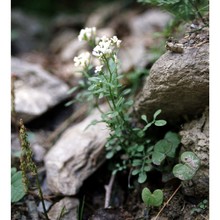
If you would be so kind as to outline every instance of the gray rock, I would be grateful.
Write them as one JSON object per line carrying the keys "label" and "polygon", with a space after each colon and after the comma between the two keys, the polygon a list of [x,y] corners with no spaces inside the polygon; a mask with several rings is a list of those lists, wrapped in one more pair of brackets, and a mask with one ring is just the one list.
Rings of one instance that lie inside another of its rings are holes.
{"label": "gray rock", "polygon": [[201,162],[201,166],[194,177],[189,181],[182,181],[182,188],[185,195],[190,196],[208,197],[209,191],[209,112],[207,108],[200,119],[191,121],[191,122],[184,124],[183,128],[180,132],[181,137],[181,142],[183,145],[181,149],[183,151],[191,151],[195,153],[199,157]]}
{"label": "gray rock", "polygon": [[106,22],[113,17],[115,16],[113,15],[117,15],[124,6],[124,5],[118,2],[113,3],[105,4],[105,5],[98,8],[92,13],[91,14],[87,19],[87,21],[85,27],[94,27],[99,28],[105,26]]}
{"label": "gray rock", "polygon": [[193,117],[203,112],[209,101],[209,44],[205,43],[200,47],[188,48],[184,48],[184,52],[180,54],[180,53],[167,52],[158,59],[150,70],[150,74],[147,78],[141,91],[136,99],[134,110],[139,114],[147,114],[148,117],[152,117],[153,113],[159,109],[163,109],[160,117],[169,121],[170,122],[176,122],[184,117],[184,116]]}
{"label": "gray rock", "polygon": [[22,118],[25,123],[39,116],[47,111],[48,109],[53,107],[59,103],[67,98],[67,93],[69,89],[67,85],[62,81],[54,76],[53,76],[43,69],[40,65],[36,64],[32,64],[16,58],[12,58],[11,63],[11,67],[12,73],[16,75],[15,86],[15,108],[17,113],[18,119]]}
{"label": "gray rock", "polygon": [[[66,197],[62,199],[54,205],[52,207],[48,213],[48,217],[52,220],[62,219],[63,220],[76,220],[78,219],[77,214],[77,209],[79,205],[79,201],[77,200],[79,199]],[[62,217],[61,219],[60,216],[62,212],[63,208],[64,210]]]}
{"label": "gray rock", "polygon": [[129,24],[132,34],[136,36],[142,36],[146,34],[149,34],[149,32],[153,33],[154,32],[162,31],[171,19],[172,18],[171,15],[166,12],[164,12],[159,10],[153,9],[152,10],[148,10],[145,12],[131,19]]}
{"label": "gray rock", "polygon": [[79,55],[78,53],[85,48],[86,48],[86,42],[84,41],[80,42],[78,39],[79,38],[76,38],[74,39],[67,44],[66,45],[63,49],[60,54],[60,60],[63,62],[73,62],[73,59],[74,57]]}
{"label": "gray rock", "polygon": [[53,39],[49,46],[50,50],[52,53],[56,53],[60,52],[63,48],[65,48],[68,43],[72,40],[77,37],[77,33],[75,31],[71,30],[67,30],[60,32],[56,34],[56,35]]}
{"label": "gray rock", "polygon": [[75,195],[79,190],[85,179],[89,176],[103,163],[105,159],[104,150],[104,146],[109,133],[108,129],[104,123],[99,123],[93,126],[86,128],[94,119],[100,120],[100,113],[97,111],[95,111],[80,123],[67,129],[56,143],[47,154],[45,157],[45,163],[47,175],[47,179],[48,187],[53,193],[67,195]]}
{"label": "gray rock", "polygon": [[137,37],[131,36],[133,37],[128,37],[124,39],[122,43],[122,47],[120,50],[118,55],[120,60],[120,72],[125,73],[126,73],[136,68],[142,68],[142,69],[146,66],[152,61],[154,57],[153,57],[152,53],[149,53],[145,46],[146,44],[145,40],[141,37]]}

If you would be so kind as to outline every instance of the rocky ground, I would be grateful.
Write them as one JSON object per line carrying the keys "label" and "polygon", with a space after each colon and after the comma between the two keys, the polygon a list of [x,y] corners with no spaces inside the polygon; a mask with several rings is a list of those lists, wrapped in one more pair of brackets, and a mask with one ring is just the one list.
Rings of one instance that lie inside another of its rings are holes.
{"label": "rocky ground", "polygon": [[[165,220],[176,219],[208,219],[208,208],[199,210],[198,205],[209,196],[209,89],[209,31],[207,27],[198,31],[202,26],[202,22],[196,21],[183,26],[178,42],[181,46],[181,52],[169,48],[165,50],[165,37],[161,33],[172,19],[171,15],[158,9],[145,7],[138,4],[124,5],[116,2],[99,7],[89,14],[57,15],[45,23],[36,16],[31,16],[20,10],[12,9],[12,81],[14,86],[16,118],[12,116],[12,166],[19,166],[18,155],[20,151],[20,146],[17,133],[17,124],[16,119],[22,118],[28,130],[28,136],[34,155],[34,159],[38,167],[49,218],[53,220],[58,219],[64,205],[66,209],[62,219],[78,219],[78,208],[82,206],[84,200],[83,219],[98,220],[125,219],[154,219],[162,207],[152,209],[147,218],[144,205],[141,200],[140,195],[141,189],[145,186],[152,188],[163,188],[165,197],[163,201],[167,201],[171,198],[157,219]],[[68,94],[68,90],[78,82],[81,77],[73,63],[73,58],[86,47],[84,43],[78,41],[77,37],[80,29],[86,27],[96,26],[98,30],[98,35],[112,36],[117,35],[122,41],[122,47],[119,53],[119,57],[121,61],[121,73],[125,74],[122,82],[127,86],[133,86],[137,94],[132,112],[135,120],[142,114],[152,115],[159,108],[163,109],[162,117],[168,121],[169,126],[164,129],[174,130],[181,135],[181,151],[192,150],[201,158],[201,168],[193,179],[182,183],[173,177],[163,181],[161,173],[155,171],[149,174],[149,181],[141,186],[133,181],[133,188],[128,188],[128,172],[122,172],[117,174],[112,191],[111,207],[104,210],[105,188],[111,178],[110,163],[105,158],[104,146],[109,132],[105,125],[101,123],[84,130],[92,120],[101,117],[97,111],[88,111],[87,105],[75,104],[65,108],[65,104],[74,97]],[[42,205],[34,195],[29,195],[19,202],[12,205],[12,219],[42,219]],[[147,69],[150,76],[145,77]],[[139,80],[135,85],[134,80]]]}

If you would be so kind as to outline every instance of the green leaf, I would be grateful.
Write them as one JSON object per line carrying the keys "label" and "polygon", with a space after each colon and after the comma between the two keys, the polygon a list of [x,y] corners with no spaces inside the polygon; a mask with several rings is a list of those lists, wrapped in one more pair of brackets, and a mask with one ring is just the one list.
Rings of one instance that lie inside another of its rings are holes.
{"label": "green leaf", "polygon": [[178,134],[174,132],[168,131],[170,132],[167,132],[164,138],[173,144],[173,146],[177,147],[180,143],[180,138]]}
{"label": "green leaf", "polygon": [[132,175],[136,175],[140,173],[140,171],[141,170],[137,169],[132,171]]}
{"label": "green leaf", "polygon": [[152,166],[148,165],[150,166],[144,166],[144,171],[147,172],[151,171],[152,170]]}
{"label": "green leaf", "polygon": [[157,126],[163,126],[167,124],[168,123],[164,120],[157,120],[153,123]]}
{"label": "green leaf", "polygon": [[155,151],[165,154],[167,154],[171,149],[172,148],[170,144],[166,139],[163,139],[159,141],[155,144],[154,151]]}
{"label": "green leaf", "polygon": [[137,134],[139,137],[143,137],[144,136],[144,132],[141,130],[140,131],[139,130]]}
{"label": "green leaf", "polygon": [[137,147],[137,151],[139,152],[142,152],[144,150],[144,146],[142,145],[141,145]]}
{"label": "green leaf", "polygon": [[146,187],[142,190],[142,192],[141,196],[143,201],[146,206],[150,206],[150,200],[151,194],[150,190]]}
{"label": "green leaf", "polygon": [[181,157],[181,161],[186,164],[192,169],[196,171],[199,169],[200,165],[200,160],[197,156],[197,155],[190,151],[185,151],[187,152],[182,153]]}
{"label": "green leaf", "polygon": [[152,155],[152,162],[156,165],[160,165],[165,158],[167,156],[165,154],[155,151],[154,151]]}
{"label": "green leaf", "polygon": [[130,106],[132,106],[134,102],[133,100],[128,100],[130,101],[125,102],[125,105]]}
{"label": "green leaf", "polygon": [[138,159],[136,159],[132,161],[132,166],[140,166],[142,164],[142,160]]}
{"label": "green leaf", "polygon": [[193,179],[191,178],[195,175],[195,171],[186,165],[184,164],[178,164],[174,166],[173,171],[174,176],[180,179],[181,180],[188,180]]}
{"label": "green leaf", "polygon": [[195,174],[198,169],[199,169],[200,165],[200,160],[193,152],[187,151],[189,152],[184,152],[181,156],[181,160],[183,163],[178,164],[174,166],[173,171],[174,176],[180,179],[181,180],[188,180],[192,179],[192,178]]}
{"label": "green leaf", "polygon": [[163,111],[160,109],[156,111],[153,116],[153,117],[155,121],[156,117]]}
{"label": "green leaf", "polygon": [[163,194],[162,190],[157,189],[157,191],[156,189],[153,193],[153,198],[155,199],[152,199],[151,204],[152,202],[152,206],[156,206],[157,207],[161,205],[163,201]]}
{"label": "green leaf", "polygon": [[78,86],[76,86],[72,88],[67,92],[67,94],[71,94],[75,92],[78,88]]}
{"label": "green leaf", "polygon": [[151,192],[146,186],[142,191],[142,192],[141,196],[144,203],[147,207],[154,206],[158,207],[159,206],[162,204],[163,200],[163,194],[162,190],[159,189],[155,190],[152,194]]}
{"label": "green leaf", "polygon": [[114,153],[115,152],[111,151],[107,153],[106,156],[107,159],[111,159],[114,155]]}
{"label": "green leaf", "polygon": [[143,120],[147,123],[148,123],[147,116],[146,115],[142,115],[141,118]]}
{"label": "green leaf", "polygon": [[147,176],[145,172],[140,172],[142,173],[139,173],[138,181],[140,184],[145,182],[147,180]]}
{"label": "green leaf", "polygon": [[131,89],[126,89],[122,92],[122,96],[124,96],[130,93],[131,91]]}
{"label": "green leaf", "polygon": [[16,168],[12,168],[11,173],[11,201],[12,203],[17,202],[23,198],[26,193],[25,194],[25,190],[22,180],[22,172],[20,171],[16,172]]}

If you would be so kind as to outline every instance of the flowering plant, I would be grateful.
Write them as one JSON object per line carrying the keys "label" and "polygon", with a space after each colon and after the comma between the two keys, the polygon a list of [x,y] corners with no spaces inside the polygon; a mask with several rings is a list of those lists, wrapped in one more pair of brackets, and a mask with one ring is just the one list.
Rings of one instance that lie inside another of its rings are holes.
{"label": "flowering plant", "polygon": [[[111,131],[106,144],[106,158],[116,160],[115,167],[113,173],[129,168],[132,175],[138,175],[138,182],[141,183],[145,182],[147,178],[147,174],[156,164],[156,166],[160,165],[167,156],[173,157],[176,149],[179,143],[177,140],[179,138],[173,134],[167,134],[162,142],[158,142],[154,145],[150,139],[146,137],[146,132],[152,125],[159,126],[164,126],[167,122],[163,120],[156,119],[161,112],[161,110],[156,111],[151,122],[148,120],[146,115],[142,115],[141,118],[145,124],[144,128],[139,128],[133,121],[131,117],[128,113],[128,109],[133,105],[133,101],[126,98],[131,90],[123,88],[123,86],[120,82],[121,75],[119,73],[119,62],[117,54],[122,41],[115,36],[109,38],[105,36],[100,38],[96,36],[96,27],[91,28],[86,28],[81,30],[78,39],[87,41],[93,48],[91,54],[87,51],[74,58],[75,66],[79,66],[81,67],[84,78],[79,84],[79,86],[72,89],[74,91],[79,88],[83,88],[82,92],[77,94],[76,98],[84,101],[85,99],[91,103],[100,110],[102,117],[101,121],[93,121],[91,124],[93,125],[100,122],[104,122]],[[105,99],[109,107],[108,111],[104,112],[99,108],[99,99]],[[167,144],[168,151],[164,152],[160,144]],[[94,67],[92,64],[92,59],[98,59],[98,64]]]}

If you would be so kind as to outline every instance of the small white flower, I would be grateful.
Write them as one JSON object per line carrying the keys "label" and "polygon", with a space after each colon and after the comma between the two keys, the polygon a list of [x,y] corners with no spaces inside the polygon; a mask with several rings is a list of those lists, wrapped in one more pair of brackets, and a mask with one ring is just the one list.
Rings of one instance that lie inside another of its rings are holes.
{"label": "small white flower", "polygon": [[115,45],[116,45],[117,48],[119,48],[121,43],[121,40],[118,39],[117,36],[113,36],[111,39],[112,43]]}
{"label": "small white flower", "polygon": [[103,65],[99,65],[101,66],[96,66],[95,71],[95,73],[98,73],[102,71]]}
{"label": "small white flower", "polygon": [[73,65],[78,66],[83,67],[83,68],[89,65],[91,56],[91,54],[87,51],[82,53],[78,56],[73,58],[75,59],[72,60],[76,63]]}
{"label": "small white flower", "polygon": [[116,64],[118,64],[118,59],[116,55],[114,53],[113,58]]}
{"label": "small white flower", "polygon": [[96,27],[88,28],[87,26],[85,29],[81,29],[80,33],[78,37],[79,41],[86,40],[84,41],[89,41],[95,38],[96,34]]}
{"label": "small white flower", "polygon": [[[107,36],[103,36],[99,41],[98,44],[93,50],[92,54],[100,59],[103,59],[103,57],[107,58],[109,57],[116,52],[117,48],[121,47],[120,46],[121,40],[120,40],[115,36],[114,36],[111,38],[105,37]],[[115,62],[117,62],[117,59],[115,59]]]}
{"label": "small white flower", "polygon": [[113,51],[113,47],[111,45],[111,40],[105,36],[103,36],[100,40],[98,44],[93,50],[92,54],[97,57],[102,58],[104,56],[108,57]]}

